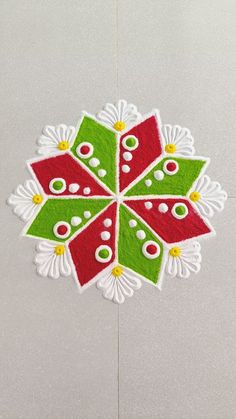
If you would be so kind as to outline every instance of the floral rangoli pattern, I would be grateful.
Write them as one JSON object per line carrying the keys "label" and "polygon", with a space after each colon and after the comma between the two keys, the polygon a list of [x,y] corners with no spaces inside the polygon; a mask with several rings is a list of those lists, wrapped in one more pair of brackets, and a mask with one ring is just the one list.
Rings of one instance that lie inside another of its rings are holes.
{"label": "floral rangoli pattern", "polygon": [[84,112],[76,128],[62,124],[56,127],[46,125],[38,142],[38,152],[41,156],[26,163],[32,178],[18,187],[8,200],[16,215],[26,222],[23,235],[39,239],[35,262],[39,275],[55,278],[72,275],[81,291],[96,282],[104,297],[117,303],[121,303],[141,287],[143,281],[161,289],[164,273],[172,277],[186,278],[200,270],[201,262],[200,243],[195,240],[213,235],[214,231],[208,219],[217,211],[222,211],[227,196],[218,183],[210,179],[205,173],[210,158],[194,156],[193,138],[189,130],[180,126],[162,125],[159,112],[155,110],[143,118],[135,106],[121,99],[116,105],[107,104],[96,117]]}

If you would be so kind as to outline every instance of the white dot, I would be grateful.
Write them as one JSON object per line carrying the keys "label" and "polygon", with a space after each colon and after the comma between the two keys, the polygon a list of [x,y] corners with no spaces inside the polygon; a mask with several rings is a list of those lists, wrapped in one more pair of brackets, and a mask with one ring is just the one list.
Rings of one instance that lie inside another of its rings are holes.
{"label": "white dot", "polygon": [[145,180],[145,183],[147,187],[150,187],[152,185],[152,181],[150,179],[146,179],[148,180]]}
{"label": "white dot", "polygon": [[89,211],[84,211],[84,217],[87,219],[91,217],[91,212]]}
{"label": "white dot", "polygon": [[138,230],[136,233],[136,237],[141,240],[145,239],[146,235],[144,231],[142,230]]}
{"label": "white dot", "polygon": [[126,173],[130,172],[130,167],[128,165],[124,165],[122,166],[122,170],[125,174]]}
{"label": "white dot", "polygon": [[109,240],[111,236],[110,232],[106,231],[103,231],[101,234],[101,238],[104,242],[105,241]]}
{"label": "white dot", "polygon": [[147,209],[151,209],[153,206],[152,202],[148,201],[146,202],[144,203],[146,204],[144,204]]}
{"label": "white dot", "polygon": [[76,183],[73,183],[69,185],[69,190],[71,193],[75,193],[79,190],[80,186],[80,185]]}
{"label": "white dot", "polygon": [[112,220],[108,218],[106,219],[105,219],[103,223],[105,227],[110,227],[112,224]]}
{"label": "white dot", "polygon": [[158,207],[159,212],[164,213],[166,213],[168,210],[168,205],[164,203],[161,203]]}
{"label": "white dot", "polygon": [[98,171],[98,175],[99,177],[103,177],[106,176],[107,173],[106,170],[102,169],[99,169]]}
{"label": "white dot", "polygon": [[89,161],[89,165],[92,167],[97,167],[100,163],[99,159],[95,158],[91,158]]}
{"label": "white dot", "polygon": [[164,173],[160,170],[158,170],[154,172],[154,176],[156,180],[163,180],[164,176]]}
{"label": "white dot", "polygon": [[124,160],[129,161],[131,161],[133,157],[131,153],[129,152],[124,152],[123,155]]}
{"label": "white dot", "polygon": [[92,190],[88,187],[86,187],[83,189],[83,193],[86,195],[88,195],[91,191]]}
{"label": "white dot", "polygon": [[133,219],[132,218],[129,222],[129,226],[132,228],[136,227],[137,225],[137,221]]}
{"label": "white dot", "polygon": [[82,221],[82,219],[80,217],[76,216],[75,216],[71,218],[71,225],[74,226],[78,226]]}

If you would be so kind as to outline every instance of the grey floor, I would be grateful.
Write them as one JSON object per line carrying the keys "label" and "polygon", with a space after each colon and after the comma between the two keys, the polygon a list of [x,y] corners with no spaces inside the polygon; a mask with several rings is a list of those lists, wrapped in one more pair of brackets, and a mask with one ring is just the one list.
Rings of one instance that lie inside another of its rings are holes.
{"label": "grey floor", "polygon": [[[236,419],[236,306],[235,302],[236,286],[235,252],[236,248],[235,212],[236,208],[235,169],[236,149],[235,84],[236,56],[236,0],[57,0],[0,0],[1,112],[1,195],[3,206],[1,217],[2,226],[0,299],[0,418],[7,419],[116,419]],[[163,122],[189,127],[193,133],[198,154],[213,158],[207,174],[220,181],[229,194],[225,212],[213,218],[218,237],[203,242],[203,263],[201,272],[190,281],[166,280],[161,293],[146,285],[121,307],[104,300],[94,286],[81,296],[77,293],[73,280],[51,281],[37,277],[32,261],[35,241],[18,238],[22,225],[5,205],[5,199],[16,185],[28,177],[24,167],[25,160],[34,156],[36,138],[45,124],[76,124],[82,109],[95,113],[107,102],[123,98],[136,104],[144,114],[156,106],[160,109]]]}

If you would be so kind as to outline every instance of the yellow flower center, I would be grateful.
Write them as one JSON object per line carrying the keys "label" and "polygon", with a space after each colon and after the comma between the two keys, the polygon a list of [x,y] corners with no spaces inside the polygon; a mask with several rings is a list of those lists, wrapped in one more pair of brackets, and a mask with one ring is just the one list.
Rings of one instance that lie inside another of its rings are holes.
{"label": "yellow flower center", "polygon": [[175,153],[176,151],[176,145],[174,144],[167,144],[165,147],[165,151],[168,153]]}
{"label": "yellow flower center", "polygon": [[66,139],[65,141],[60,141],[58,144],[57,148],[62,151],[64,151],[68,149],[69,147],[69,143]]}
{"label": "yellow flower center", "polygon": [[123,268],[119,266],[115,266],[112,270],[112,275],[116,277],[117,277],[121,276],[123,272]]}
{"label": "yellow flower center", "polygon": [[57,245],[54,250],[54,253],[58,256],[63,255],[65,251],[65,246],[63,245]]}
{"label": "yellow flower center", "polygon": [[177,257],[181,255],[181,249],[178,247],[174,247],[169,250],[169,254],[173,257]]}
{"label": "yellow flower center", "polygon": [[194,202],[199,201],[199,200],[201,197],[200,193],[196,191],[195,191],[191,193],[190,196],[190,200],[192,200]]}
{"label": "yellow flower center", "polygon": [[40,204],[41,204],[41,203],[43,199],[42,195],[38,194],[35,194],[32,198],[33,203],[37,205]]}
{"label": "yellow flower center", "polygon": [[121,131],[125,129],[126,127],[126,126],[125,122],[121,121],[117,121],[113,126],[114,129],[118,131]]}

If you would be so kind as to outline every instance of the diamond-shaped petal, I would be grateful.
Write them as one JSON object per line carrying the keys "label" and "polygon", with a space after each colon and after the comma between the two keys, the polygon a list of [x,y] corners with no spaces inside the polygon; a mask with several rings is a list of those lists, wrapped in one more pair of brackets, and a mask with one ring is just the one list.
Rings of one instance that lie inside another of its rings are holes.
{"label": "diamond-shaped petal", "polygon": [[64,241],[70,238],[75,232],[79,230],[110,203],[109,199],[76,198],[72,199],[68,198],[53,198],[47,200],[25,234],[28,235],[46,238],[50,240]]}
{"label": "diamond-shaped petal", "polygon": [[95,176],[99,179],[114,192],[116,192],[116,161],[117,145],[116,134],[112,131],[92,118],[86,115],[82,120],[71,151],[77,159],[87,166],[87,168],[93,172]]}
{"label": "diamond-shaped petal", "polygon": [[144,199],[126,201],[126,205],[135,211],[162,239],[168,243],[175,243],[188,239],[212,233],[213,229],[199,215],[188,200],[183,198],[171,198],[167,199],[154,199],[142,200]]}
{"label": "diamond-shaped petal", "polygon": [[84,196],[94,196],[92,195],[106,196],[110,194],[99,184],[97,182],[71,155],[67,154],[57,156],[39,160],[29,163],[29,167],[33,172],[37,178],[46,194],[61,196],[67,195]]}
{"label": "diamond-shaped petal", "polygon": [[163,246],[161,242],[157,237],[137,216],[130,212],[128,208],[121,204],[120,209],[120,220],[119,239],[118,262],[131,269],[155,284],[157,284],[160,279],[162,258],[163,258]]}
{"label": "diamond-shaped petal", "polygon": [[113,203],[86,228],[75,237],[69,244],[69,248],[75,268],[76,277],[82,287],[83,286],[94,279],[96,276],[114,261],[115,255],[116,213],[117,207],[116,203]]}
{"label": "diamond-shaped petal", "polygon": [[120,191],[122,191],[144,171],[154,160],[160,156],[162,151],[159,114],[157,113],[150,116],[121,136],[120,141],[120,157],[119,161],[120,183]]}
{"label": "diamond-shaped petal", "polygon": [[198,177],[207,164],[209,160],[205,158],[195,158],[187,159],[189,158],[166,157],[157,164],[146,174],[129,189],[126,194],[128,196],[153,195],[186,195],[193,183]]}

